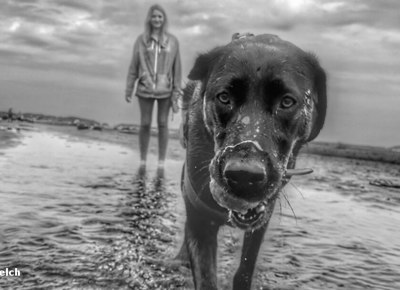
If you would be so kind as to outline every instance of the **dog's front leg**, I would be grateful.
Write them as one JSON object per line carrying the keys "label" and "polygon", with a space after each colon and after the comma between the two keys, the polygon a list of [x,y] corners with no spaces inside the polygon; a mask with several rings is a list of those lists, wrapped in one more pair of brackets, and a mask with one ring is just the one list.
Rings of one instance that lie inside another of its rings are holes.
{"label": "dog's front leg", "polygon": [[267,222],[264,226],[254,231],[255,232],[249,231],[245,232],[243,245],[240,265],[234,277],[233,290],[249,290],[251,287],[252,278],[260,246],[263,240],[263,237],[268,226]]}
{"label": "dog's front leg", "polygon": [[185,242],[189,256],[195,287],[196,290],[216,290],[217,288],[216,263],[217,237],[219,226],[207,219],[203,219],[198,217],[190,217],[189,213],[185,228]]}

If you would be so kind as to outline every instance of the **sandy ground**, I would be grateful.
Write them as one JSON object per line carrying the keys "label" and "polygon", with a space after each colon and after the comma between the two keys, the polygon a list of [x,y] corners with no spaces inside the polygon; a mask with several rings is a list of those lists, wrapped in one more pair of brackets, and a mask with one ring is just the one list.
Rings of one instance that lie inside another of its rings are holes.
{"label": "sandy ground", "polygon": [[[110,131],[105,132],[79,131],[73,127],[26,126],[21,130],[0,130],[1,199],[0,214],[0,268],[18,266],[26,273],[21,279],[0,279],[0,288],[19,289],[47,288],[64,289],[192,289],[190,270],[172,260],[181,245],[185,213],[179,187],[180,172],[185,152],[176,140],[170,139],[165,181],[156,179],[157,142],[152,138],[146,182],[140,182],[135,177],[138,165],[137,136]],[[309,176],[294,178],[281,195],[260,253],[254,280],[253,289],[400,289],[400,253],[398,225],[400,221],[400,190],[373,186],[368,182],[377,178],[396,179],[400,174],[400,166],[375,162],[302,154],[297,166],[314,168],[315,173]],[[230,289],[233,275],[238,263],[243,232],[224,226],[219,234],[218,273],[220,289]],[[10,221],[20,221],[11,227]],[[32,199],[30,203],[23,202],[28,198]],[[67,257],[75,262],[65,262]]]}

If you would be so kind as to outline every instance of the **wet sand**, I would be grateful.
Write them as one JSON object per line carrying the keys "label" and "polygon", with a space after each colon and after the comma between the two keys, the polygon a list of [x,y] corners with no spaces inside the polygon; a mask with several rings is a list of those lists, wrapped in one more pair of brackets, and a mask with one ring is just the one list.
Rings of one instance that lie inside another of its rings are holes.
{"label": "wet sand", "polygon": [[8,148],[16,146],[20,140],[20,134],[12,127],[14,126],[0,126],[0,149]]}
{"label": "wet sand", "polygon": [[[110,131],[79,131],[75,128],[34,125],[12,135],[20,142],[9,143],[0,130],[0,183],[0,268],[19,267],[22,277],[0,277],[0,289],[192,289],[190,270],[171,261],[179,249],[182,238],[185,211],[179,190],[179,180],[184,154],[177,140],[170,139],[165,180],[161,183],[156,174],[157,146],[156,140],[152,138],[146,183],[140,182],[135,178],[138,163],[137,136]],[[277,205],[261,250],[254,279],[254,289],[400,289],[400,233],[397,228],[400,221],[400,189],[374,187],[368,182],[376,178],[397,178],[400,174],[400,165],[305,154],[301,154],[298,166],[314,168],[315,173],[309,176],[293,178],[282,194]],[[220,289],[230,289],[231,281],[239,260],[242,232],[225,226],[219,234],[218,273]]]}

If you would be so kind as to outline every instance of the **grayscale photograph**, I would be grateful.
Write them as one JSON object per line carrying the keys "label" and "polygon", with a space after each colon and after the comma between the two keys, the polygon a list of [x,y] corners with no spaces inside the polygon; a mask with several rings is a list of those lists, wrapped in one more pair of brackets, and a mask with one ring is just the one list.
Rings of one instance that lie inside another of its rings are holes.
{"label": "grayscale photograph", "polygon": [[400,3],[394,0],[278,0],[264,1],[156,0],[5,0],[0,5],[0,289],[177,290],[313,290],[334,289],[357,290],[400,290]]}

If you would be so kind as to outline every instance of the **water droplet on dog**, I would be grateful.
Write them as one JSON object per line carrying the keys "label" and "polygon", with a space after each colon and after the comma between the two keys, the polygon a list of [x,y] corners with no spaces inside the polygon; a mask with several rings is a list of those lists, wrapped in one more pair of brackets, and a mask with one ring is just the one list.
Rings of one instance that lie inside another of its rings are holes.
{"label": "water droplet on dog", "polygon": [[250,118],[247,116],[246,116],[242,119],[242,123],[245,123],[243,124],[248,125],[250,122]]}

